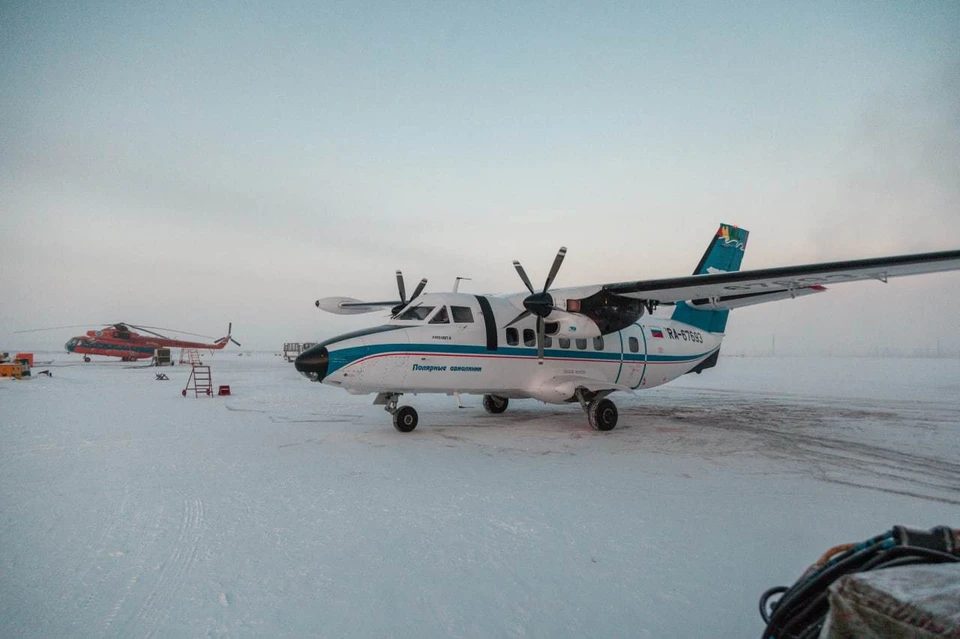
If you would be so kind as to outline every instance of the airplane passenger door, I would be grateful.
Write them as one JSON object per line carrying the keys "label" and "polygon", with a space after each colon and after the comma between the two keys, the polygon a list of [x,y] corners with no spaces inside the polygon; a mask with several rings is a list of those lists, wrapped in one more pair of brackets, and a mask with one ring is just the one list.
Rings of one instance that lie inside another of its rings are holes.
{"label": "airplane passenger door", "polygon": [[637,325],[633,325],[622,331],[622,367],[618,382],[636,389],[642,385],[647,363],[647,344],[642,328]]}

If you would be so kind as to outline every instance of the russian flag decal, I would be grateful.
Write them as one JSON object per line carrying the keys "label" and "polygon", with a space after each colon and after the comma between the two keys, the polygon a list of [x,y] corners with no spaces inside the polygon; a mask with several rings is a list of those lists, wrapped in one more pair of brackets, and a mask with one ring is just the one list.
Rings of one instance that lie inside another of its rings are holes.
{"label": "russian flag decal", "polygon": [[663,337],[663,333],[661,329],[655,328],[650,328],[652,337],[662,339]]}

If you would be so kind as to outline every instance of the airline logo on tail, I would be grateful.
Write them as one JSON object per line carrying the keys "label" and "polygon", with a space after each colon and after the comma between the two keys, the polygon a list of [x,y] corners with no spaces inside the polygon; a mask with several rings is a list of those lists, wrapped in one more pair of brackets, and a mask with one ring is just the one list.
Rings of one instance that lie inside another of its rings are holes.
{"label": "airline logo on tail", "polygon": [[725,246],[732,245],[742,251],[745,250],[746,240],[748,235],[746,231],[730,225],[722,225],[718,231],[717,237],[723,240]]}

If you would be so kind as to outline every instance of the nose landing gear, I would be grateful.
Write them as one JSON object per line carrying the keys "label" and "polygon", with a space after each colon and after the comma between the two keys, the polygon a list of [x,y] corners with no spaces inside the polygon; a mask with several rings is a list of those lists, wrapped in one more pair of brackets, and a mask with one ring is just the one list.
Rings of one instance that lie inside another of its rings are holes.
{"label": "nose landing gear", "polygon": [[412,406],[398,406],[398,401],[401,393],[380,393],[374,401],[375,404],[384,404],[384,409],[392,415],[393,420],[393,424],[396,430],[404,433],[408,433],[414,430],[418,423],[418,413]]}

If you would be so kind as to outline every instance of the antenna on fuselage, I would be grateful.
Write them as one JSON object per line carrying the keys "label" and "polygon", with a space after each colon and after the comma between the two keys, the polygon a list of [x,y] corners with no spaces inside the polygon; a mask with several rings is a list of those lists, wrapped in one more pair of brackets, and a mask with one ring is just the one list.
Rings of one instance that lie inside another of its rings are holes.
{"label": "antenna on fuselage", "polygon": [[457,293],[458,291],[459,285],[461,280],[473,281],[472,280],[472,278],[467,277],[463,277],[457,276],[455,282],[452,293]]}

